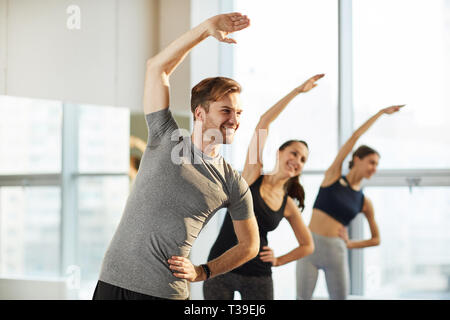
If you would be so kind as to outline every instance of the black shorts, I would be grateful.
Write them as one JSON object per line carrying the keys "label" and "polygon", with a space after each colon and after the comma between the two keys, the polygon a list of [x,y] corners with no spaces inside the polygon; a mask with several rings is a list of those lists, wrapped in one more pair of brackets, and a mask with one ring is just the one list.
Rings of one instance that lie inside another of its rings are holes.
{"label": "black shorts", "polygon": [[92,300],[169,300],[167,299],[161,298],[143,294],[125,289],[117,286],[106,283],[102,281],[98,281],[97,285],[94,292]]}

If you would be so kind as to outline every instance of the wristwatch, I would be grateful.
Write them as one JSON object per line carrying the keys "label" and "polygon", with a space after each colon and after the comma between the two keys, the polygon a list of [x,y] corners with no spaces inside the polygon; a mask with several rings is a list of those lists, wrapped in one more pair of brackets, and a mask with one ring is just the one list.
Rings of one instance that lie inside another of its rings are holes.
{"label": "wristwatch", "polygon": [[206,276],[206,279],[209,279],[211,275],[211,272],[207,264],[202,264],[201,266],[205,272]]}

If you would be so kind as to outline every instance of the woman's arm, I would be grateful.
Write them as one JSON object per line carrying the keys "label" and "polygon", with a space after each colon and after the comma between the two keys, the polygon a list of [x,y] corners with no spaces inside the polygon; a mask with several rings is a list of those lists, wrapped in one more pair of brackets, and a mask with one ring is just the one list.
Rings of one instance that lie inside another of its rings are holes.
{"label": "woman's arm", "polygon": [[169,108],[169,77],[175,69],[184,59],[191,50],[194,47],[209,36],[213,36],[222,42],[231,43],[235,43],[235,39],[227,38],[228,34],[241,30],[249,26],[250,21],[247,17],[239,13],[232,13],[228,14],[223,14],[215,16],[205,21],[196,27],[190,30],[171,43],[164,49],[156,55],[147,61],[143,103],[144,107],[144,113],[146,114]]}
{"label": "woman's arm", "polygon": [[262,154],[268,135],[269,126],[298,94],[307,92],[318,85],[315,82],[322,78],[325,74],[319,74],[310,78],[301,85],[290,92],[280,100],[261,116],[259,121],[255,129],[254,134],[248,148],[245,164],[242,175],[248,184],[250,185],[258,178],[261,173],[262,165]]}
{"label": "woman's arm", "polygon": [[309,229],[304,222],[301,216],[298,208],[292,199],[293,198],[288,197],[285,212],[285,217],[291,225],[299,245],[298,247],[279,257],[275,257],[273,251],[270,247],[263,247],[263,251],[261,251],[260,256],[261,260],[265,262],[271,262],[273,266],[280,266],[299,259],[311,254],[314,252],[314,244],[311,233]]}
{"label": "woman's arm", "polygon": [[345,228],[341,229],[339,236],[346,242],[347,248],[352,249],[358,248],[362,248],[374,246],[378,246],[380,243],[380,236],[378,226],[375,220],[374,215],[374,209],[371,201],[366,196],[364,202],[362,211],[366,217],[368,221],[371,233],[371,239],[365,240],[355,241],[349,240],[347,232]]}
{"label": "woman's arm", "polygon": [[347,156],[352,150],[357,141],[376,121],[379,118],[384,114],[391,114],[399,111],[404,105],[399,105],[397,106],[393,106],[382,109],[370,118],[356,130],[340,149],[336,157],[331,165],[325,173],[325,177],[322,183],[322,186],[326,186],[332,183],[338,179],[341,175],[342,167],[343,162]]}

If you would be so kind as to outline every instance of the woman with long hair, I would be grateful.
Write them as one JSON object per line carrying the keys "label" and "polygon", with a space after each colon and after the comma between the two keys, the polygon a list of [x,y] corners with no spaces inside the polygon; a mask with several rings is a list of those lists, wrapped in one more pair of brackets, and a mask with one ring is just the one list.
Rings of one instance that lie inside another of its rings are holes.
{"label": "woman with long hair", "polygon": [[[402,106],[393,106],[383,109],[373,116],[357,129],[341,148],[333,162],[326,171],[313,207],[312,215],[309,226],[314,240],[315,253],[297,262],[297,299],[305,300],[311,299],[317,281],[319,268],[324,271],[329,295],[331,299],[341,300],[346,299],[349,289],[349,273],[347,257],[347,249],[362,248],[379,245],[380,241],[379,229],[375,220],[373,205],[369,198],[365,197],[361,189],[361,183],[363,179],[370,179],[376,171],[380,156],[376,150],[364,145],[360,146],[353,154],[349,166],[349,171],[346,176],[342,174],[342,166],[345,159],[352,150],[358,139],[384,114],[389,115],[399,111]],[[358,241],[349,240],[346,228],[360,211],[367,218],[371,233],[371,239]]]}
{"label": "woman with long hair", "polygon": [[[260,250],[258,256],[246,263],[231,271],[204,282],[203,291],[205,300],[229,300],[233,298],[235,291],[239,291],[243,300],[268,300],[273,299],[273,283],[271,273],[271,266],[277,267],[304,257],[312,253],[314,249],[311,235],[299,212],[304,208],[305,193],[299,181],[299,177],[308,158],[309,152],[306,142],[299,140],[289,140],[281,145],[277,153],[277,162],[274,170],[269,174],[263,174],[262,154],[270,124],[276,119],[294,97],[301,93],[306,93],[316,86],[316,82],[325,75],[321,74],[309,79],[301,85],[293,90],[261,116],[249,146],[242,176],[250,187],[253,199],[254,211],[258,224],[260,236]],[[300,246],[281,256],[276,257],[272,249],[268,246],[267,233],[275,229],[283,218],[287,218]],[[211,249],[208,260],[218,257],[238,243],[233,229],[232,220],[227,212],[217,239]]]}

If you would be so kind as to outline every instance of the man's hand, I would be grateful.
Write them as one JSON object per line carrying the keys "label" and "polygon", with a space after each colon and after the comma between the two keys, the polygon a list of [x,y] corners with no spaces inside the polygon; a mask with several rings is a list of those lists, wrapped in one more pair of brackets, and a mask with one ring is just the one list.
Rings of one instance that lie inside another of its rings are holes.
{"label": "man's hand", "polygon": [[169,268],[174,271],[173,275],[178,278],[185,279],[191,282],[201,281],[206,280],[206,275],[203,270],[202,266],[194,266],[190,260],[184,257],[178,256],[173,256],[168,260],[169,264]]}
{"label": "man's hand", "polygon": [[208,24],[208,30],[209,34],[217,39],[222,42],[231,43],[237,43],[233,38],[227,38],[227,35],[233,32],[239,31],[246,28],[250,25],[250,21],[247,16],[243,15],[240,13],[231,13],[229,14],[223,14],[215,16],[207,20]]}

